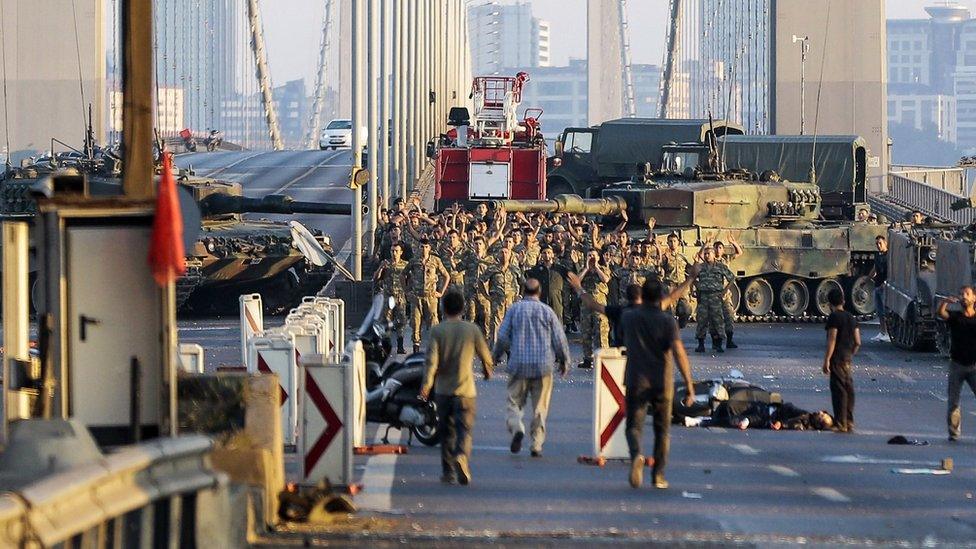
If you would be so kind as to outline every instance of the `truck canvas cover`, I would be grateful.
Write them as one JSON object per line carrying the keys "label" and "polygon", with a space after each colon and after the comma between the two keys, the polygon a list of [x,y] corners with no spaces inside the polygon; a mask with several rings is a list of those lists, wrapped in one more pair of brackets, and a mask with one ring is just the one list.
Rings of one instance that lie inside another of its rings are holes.
{"label": "truck canvas cover", "polygon": [[714,121],[710,122],[706,119],[665,119],[625,118],[605,122],[599,126],[599,136],[597,140],[595,154],[598,163],[597,170],[599,177],[629,179],[635,172],[635,165],[649,161],[655,168],[660,165],[662,154],[662,147],[670,143],[704,143],[707,135],[713,127],[715,134],[719,135],[744,133],[741,127],[722,121]]}
{"label": "truck canvas cover", "polygon": [[836,193],[850,193],[864,185],[864,165],[858,170],[858,162],[865,162],[866,141],[855,135],[807,136],[731,135],[719,138],[719,154],[724,156],[727,170],[744,169],[757,173],[773,169],[786,180],[797,182],[808,182],[810,178],[811,159],[815,153],[815,161],[817,184],[825,194]]}

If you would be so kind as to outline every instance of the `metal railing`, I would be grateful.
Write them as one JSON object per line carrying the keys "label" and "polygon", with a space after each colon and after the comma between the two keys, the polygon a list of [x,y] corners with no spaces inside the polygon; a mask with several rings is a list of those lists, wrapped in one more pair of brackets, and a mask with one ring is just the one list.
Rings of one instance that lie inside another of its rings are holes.
{"label": "metal railing", "polygon": [[912,166],[891,166],[891,175],[903,177],[951,193],[963,196],[969,196],[970,192],[964,168],[943,168]]}
{"label": "metal railing", "polygon": [[[213,442],[204,436],[190,436],[172,439],[163,439],[124,448],[96,462],[51,475],[14,492],[0,494],[0,547],[49,547],[68,542],[78,546],[105,547],[111,546],[138,547],[149,545],[162,546],[182,546],[186,540],[197,540],[196,525],[207,521],[205,515],[211,512],[210,506],[197,504],[199,495],[227,488],[227,476],[211,469],[208,458]],[[210,539],[232,539],[231,533],[222,534],[209,529],[203,535]]]}
{"label": "metal railing", "polygon": [[917,209],[928,215],[961,224],[970,224],[976,221],[976,210],[970,208],[957,211],[951,209],[952,204],[963,198],[960,194],[952,193],[892,172],[889,176],[888,192],[886,198],[890,198],[911,209]]}

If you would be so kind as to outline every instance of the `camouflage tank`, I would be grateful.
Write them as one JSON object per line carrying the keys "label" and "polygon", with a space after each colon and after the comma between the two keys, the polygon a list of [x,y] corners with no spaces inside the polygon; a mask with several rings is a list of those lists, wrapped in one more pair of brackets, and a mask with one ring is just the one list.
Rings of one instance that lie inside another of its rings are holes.
{"label": "camouflage tank", "polygon": [[184,171],[178,180],[179,185],[191,193],[199,206],[202,220],[201,232],[195,245],[187,251],[187,274],[179,283],[183,312],[198,314],[218,314],[236,311],[240,294],[261,293],[266,312],[273,314],[291,308],[305,295],[317,293],[331,278],[335,270],[331,240],[320,231],[310,231],[297,221],[287,221],[245,218],[244,214],[294,215],[299,214],[330,215],[350,215],[351,205],[343,204],[296,201],[285,195],[268,195],[262,198],[245,198],[238,183],[188,176]]}
{"label": "camouflage tank", "polygon": [[885,232],[885,226],[862,223],[823,221],[820,214],[821,200],[820,191],[817,185],[772,180],[760,181],[742,172],[686,177],[670,174],[664,177],[659,174],[647,180],[610,185],[602,190],[602,199],[587,201],[574,196],[563,196],[538,204],[515,201],[497,201],[496,206],[511,211],[556,211],[606,215],[605,226],[613,226],[619,221],[611,218],[625,208],[637,238],[645,238],[648,219],[655,218],[655,235],[661,237],[673,233],[680,236],[687,259],[693,261],[704,242],[727,241],[730,234],[740,244],[743,253],[729,265],[737,277],[737,285],[732,287],[732,300],[740,319],[774,321],[821,319],[830,313],[826,297],[833,288],[841,289],[847,297],[849,309],[856,315],[865,316],[875,313],[874,286],[869,275],[876,254],[875,237]]}
{"label": "camouflage tank", "polygon": [[[259,293],[263,295],[266,312],[273,314],[294,306],[303,295],[315,293],[330,280],[335,270],[330,239],[319,231],[313,233],[296,221],[244,218],[244,213],[288,215],[300,214],[331,215],[350,215],[351,205],[295,201],[284,195],[271,195],[258,199],[243,197],[240,184],[198,177],[183,169],[177,183],[190,194],[199,206],[202,226],[197,241],[187,249],[187,272],[177,283],[177,303],[180,313],[205,314],[231,313],[237,310],[239,294]],[[121,195],[121,158],[106,148],[89,155],[66,154],[54,155],[9,171],[0,178],[0,218],[32,218],[36,213],[36,205],[30,189],[55,173],[84,174],[91,195]]]}

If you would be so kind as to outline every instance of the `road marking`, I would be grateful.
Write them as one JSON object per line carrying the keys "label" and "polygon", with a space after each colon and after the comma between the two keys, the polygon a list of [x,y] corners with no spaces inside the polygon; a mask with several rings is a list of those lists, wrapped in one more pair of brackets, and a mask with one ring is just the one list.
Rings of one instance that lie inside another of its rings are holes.
{"label": "road marking", "polygon": [[[357,503],[360,508],[380,512],[389,512],[392,508],[392,487],[394,482],[395,472],[398,454],[379,454],[370,457],[367,461],[361,479],[363,490],[357,497]],[[390,443],[395,445],[401,443],[403,438],[403,431],[397,431],[397,434],[390,437]],[[379,430],[376,435],[376,444],[381,443]]]}
{"label": "road marking", "polygon": [[506,446],[473,446],[473,450],[493,452],[511,452],[510,447]]}
{"label": "road marking", "polygon": [[760,451],[746,444],[731,444],[730,446],[734,449],[745,455],[759,455]]}
{"label": "road marking", "polygon": [[846,503],[851,501],[851,499],[835,489],[827,487],[818,487],[814,488],[811,488],[812,493],[830,501],[841,503]]}
{"label": "road marking", "polygon": [[[246,156],[238,160],[220,168],[215,169],[209,171],[205,173],[204,177],[213,177],[220,173],[251,159],[266,153],[267,152],[259,152],[254,154]],[[206,168],[201,168],[200,171],[206,170]]]}
{"label": "road marking", "polygon": [[709,430],[719,434],[724,433],[727,431],[725,428],[717,426],[708,426],[710,427],[705,427]]}
{"label": "road marking", "polygon": [[784,466],[776,465],[769,465],[768,468],[784,477],[800,477],[799,473],[792,469]]}
{"label": "road marking", "polygon": [[934,397],[938,400],[942,402],[947,402],[947,397],[943,395],[937,393],[933,391],[929,391],[930,395]]}
{"label": "road marking", "polygon": [[894,372],[893,375],[899,379],[907,383],[915,383],[916,381],[910,376],[902,372]]}
{"label": "road marking", "polygon": [[342,153],[336,153],[302,173],[302,174],[294,178],[275,192],[279,193],[283,192],[315,172],[317,170],[327,165],[335,158]]}

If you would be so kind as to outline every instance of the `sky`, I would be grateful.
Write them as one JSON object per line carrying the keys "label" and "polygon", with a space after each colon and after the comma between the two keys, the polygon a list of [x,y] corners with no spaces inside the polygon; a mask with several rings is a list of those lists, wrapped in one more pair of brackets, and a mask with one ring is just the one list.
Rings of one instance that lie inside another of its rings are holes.
{"label": "sky", "polygon": [[[304,76],[309,91],[314,83],[325,0],[264,0],[262,4],[268,56],[275,85]],[[552,59],[553,65],[565,65],[569,59],[585,57],[585,12],[586,0],[530,0],[535,16],[550,22]],[[631,0],[627,3],[632,46],[632,59],[634,63],[660,64],[662,60],[668,13],[668,0]],[[887,0],[887,18],[925,18],[924,7],[942,0]],[[976,12],[976,0],[966,0],[959,2]],[[603,0],[611,6],[616,0]]]}

